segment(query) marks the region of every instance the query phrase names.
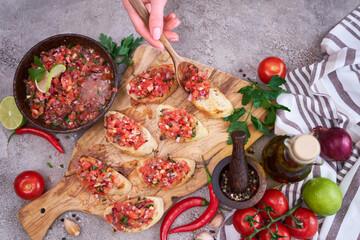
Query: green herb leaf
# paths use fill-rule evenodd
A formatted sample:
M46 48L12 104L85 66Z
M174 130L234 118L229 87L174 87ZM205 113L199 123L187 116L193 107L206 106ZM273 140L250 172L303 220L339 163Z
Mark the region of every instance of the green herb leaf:
M36 56L34 56L34 63L39 67L43 69L45 69L44 65L42 64L40 59Z
M224 121L229 121L231 122L236 121L242 116L246 113L246 111L244 107L240 108L238 108L234 110L231 114L231 115L228 116L224 118Z
M248 126L246 122L242 122L236 121L234 122L230 122L230 125L227 131L229 134L228 144L232 144L231 133L232 132L236 130L244 131L246 134L245 144L246 144L249 137L250 137L250 133L248 129Z
M46 70L44 69L34 69L32 68L28 70L29 72L30 77L32 81L36 81L35 80L39 83L41 80Z
M49 162L47 162L47 165L51 168L53 168L53 165Z
M276 112L274 108L272 107L271 106L266 116L265 117L265 124L270 127L271 125L272 127L275 123L276 119Z
M112 57L116 62L119 57L122 57L122 60L119 62L117 62L117 65L124 64L130 65L134 62L131 58L131 54L135 49L136 47L140 45L141 41L143 41L142 37L134 39L133 34L132 34L127 37L122 39L121 44L119 47L115 42L113 42L111 37L108 37L102 33L101 32L99 39L101 44L108 50Z
M277 109L289 111L291 110L285 106L276 103L277 97L282 93L286 93L288 92L280 87L286 81L278 76L273 76L269 83L267 85L258 83L248 79L250 83L250 86L243 87L237 92L242 94L242 105L246 105L251 103L250 110L246 111L244 107L233 110L235 111L232 114L224 118L224 121L230 121L230 125L227 130L229 134L228 144L232 144L231 136L231 132L236 130L240 130L245 132L247 137L245 142L245 144L250 136L250 134L248 127L247 122L248 117L251 116L251 121L257 131L261 132L265 135L269 136L269 131L268 127L274 126L276 119L276 111ZM263 122L252 115L253 106L256 110L259 106L269 111L265 117L265 121ZM238 121L247 111L248 113L246 119L243 121Z
M61 166L59 167L64 168L64 165L62 164L59 165Z

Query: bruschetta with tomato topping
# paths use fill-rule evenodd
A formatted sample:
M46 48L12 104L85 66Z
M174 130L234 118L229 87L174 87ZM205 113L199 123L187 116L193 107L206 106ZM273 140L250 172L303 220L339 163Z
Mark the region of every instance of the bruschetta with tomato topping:
M151 68L136 76L130 80L126 87L127 92L130 96L132 98L138 102L143 103L161 103L177 89L178 84L175 78L174 68L173 65L162 65L152 68Z
M113 169L106 163L92 157L86 156L82 156L79 160L77 166L77 174L80 184L90 191L94 194L103 195L113 195L117 194L122 195L127 193L131 190L132 186L131 182L122 175Z
M162 136L175 140L177 142L186 142L195 141L205 137L209 134L206 128L202 125L200 121L191 115L183 108L178 109L174 106L162 104L158 106L157 111L158 123L158 127L160 128Z
M179 186L187 182L195 171L195 161L190 159L182 158L172 158L169 157L165 158L147 158L139 160L137 164L137 171L143 181L149 185L155 187L161 188L165 190L177 186Z
M206 115L212 118L221 118L225 117L229 115L234 111L233 106L231 102L227 99L223 93L210 82L209 83L208 77L205 73L201 71L194 65L190 65L182 68L183 79L181 80L184 88L189 94L188 100L192 102L196 107Z
M116 202L111 206L107 207L104 212L104 217L107 223L108 223L118 231L131 233L138 232L145 230L149 228L158 222L161 218L164 212L164 204L162 198L158 197L140 197L121 202Z
M107 142L111 143L120 150L125 153L130 155L137 156L143 156L147 154L152 153L158 146L156 141L151 135L149 131L139 123L119 112L113 111L109 111L105 116L105 124L104 126L105 130L105 134Z

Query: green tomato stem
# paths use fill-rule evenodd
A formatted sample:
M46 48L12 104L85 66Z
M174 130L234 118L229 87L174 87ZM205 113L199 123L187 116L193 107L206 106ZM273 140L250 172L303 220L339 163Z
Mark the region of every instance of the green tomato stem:
M292 209L280 216L274 219L273 220L270 216L270 220L271 219L269 223L263 227L259 229L256 229L251 221L250 223L255 231L250 235L245 238L246 239L250 239L258 233L263 230L267 229L274 238L275 235L270 231L270 227L273 223L277 222L285 217L290 216L291 216L293 212L301 206L302 200L300 200ZM257 212L255 215L256 216Z

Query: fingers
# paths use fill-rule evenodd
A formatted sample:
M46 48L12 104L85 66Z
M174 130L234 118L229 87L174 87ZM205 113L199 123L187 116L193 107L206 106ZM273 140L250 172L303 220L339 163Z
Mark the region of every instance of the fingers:
M163 30L163 26L164 16L163 14L165 5L166 4L166 0L152 0L151 3L151 12L149 20L149 29L152 36L154 40L159 40L160 38L160 36Z
M180 20L176 18L173 18L167 21L165 19L163 30L166 31L170 31L177 27L180 23Z
M171 41L177 41L179 40L179 36L176 32L168 31L164 31L163 33L168 40Z
M154 47L160 49L158 50L163 50L164 48L163 44L158 40L154 40L147 27L128 1L129 0L123 0L123 3L124 7L128 13L131 21L133 24L137 33L143 37L148 43Z

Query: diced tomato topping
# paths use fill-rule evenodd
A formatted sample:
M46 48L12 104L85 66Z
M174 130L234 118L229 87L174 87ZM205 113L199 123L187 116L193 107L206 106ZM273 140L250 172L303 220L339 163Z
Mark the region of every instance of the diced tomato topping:
M150 71L145 71L131 80L129 83L130 87L129 94L135 94L138 100L145 98L151 99L164 96L170 90L172 86L175 82L175 78L173 69L169 65L164 65Z
M136 229L140 227L149 225L153 219L155 211L154 201L148 199L139 197L136 201L115 202L111 213L105 216L105 220L113 225L120 231L127 229L127 230Z
M121 178L117 175L113 175L110 168L107 164L102 162L102 161L91 158L86 159L81 157L78 162L77 173L79 177L80 182L82 186L86 187L87 190L92 191L93 194L104 195L108 193L110 189L117 189L122 186L120 184ZM113 180L116 179L116 181Z
M27 99L26 99L33 117L44 121L45 123L55 127L59 125L65 128L74 128L85 124L97 117L103 110L109 101L113 92L113 88L110 81L112 74L109 69L109 65L92 49L85 48L79 45L74 46L61 46L40 54L40 60L44 66L49 72L56 63L63 63L66 67L66 71L59 76L53 78L48 92L44 94L37 89L34 82L29 78L25 80L26 86ZM38 68L36 64L32 64L32 68ZM42 106L42 111L34 105ZM79 104L82 108L78 108Z
M156 185L161 187L166 190L174 186L174 184L179 183L186 174L190 172L190 168L187 163L188 162L182 161L178 162L173 160L170 157L166 159L164 158L154 158L148 159L146 163L139 168L139 170L142 175L143 180L150 185Z
M109 137L111 142L119 144L119 146L134 147L134 150L136 150L144 144L148 140L145 140L143 135L142 126L140 123L136 123L133 119L125 117L125 116L118 118L116 114L111 114L106 117L106 125L105 123L106 135Z
M191 101L193 100L197 100L209 97L209 93L211 85L206 74L201 71L194 65L191 65L183 68L182 71L184 75L184 82L185 90L191 93L188 99Z
M182 108L175 110L171 110L166 108L161 110L160 120L158 124L162 134L171 139L176 139L177 142L181 142L185 138L192 138L196 136L196 127L198 123L191 115Z

